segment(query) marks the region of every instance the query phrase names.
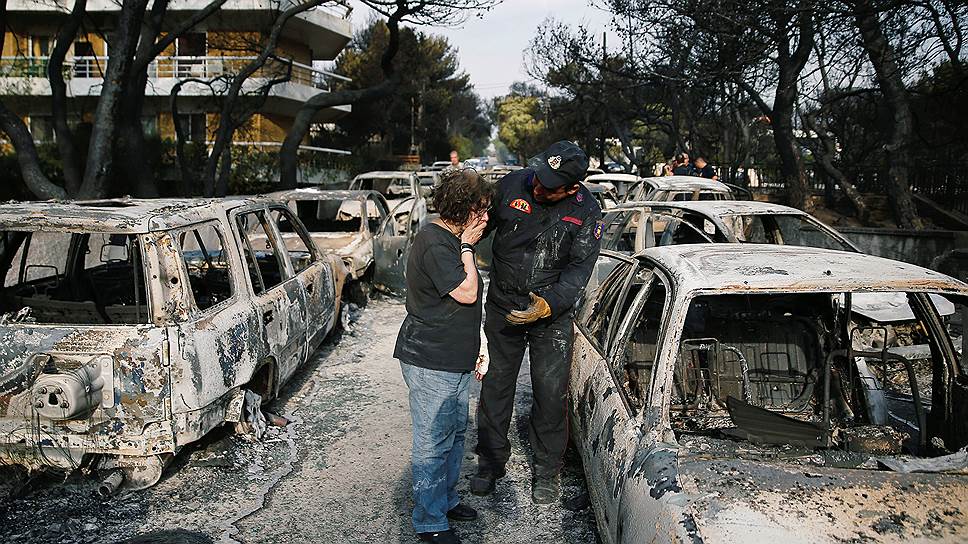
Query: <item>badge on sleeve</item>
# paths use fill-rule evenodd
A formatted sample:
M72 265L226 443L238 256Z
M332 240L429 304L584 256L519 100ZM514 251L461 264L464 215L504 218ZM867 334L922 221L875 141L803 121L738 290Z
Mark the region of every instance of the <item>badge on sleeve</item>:
M604 230L604 220L599 220L596 224L594 231L594 236L596 240L600 240L603 234Z
M512 208L522 212L530 214L531 210L530 204L526 200L518 198L512 201L509 205Z

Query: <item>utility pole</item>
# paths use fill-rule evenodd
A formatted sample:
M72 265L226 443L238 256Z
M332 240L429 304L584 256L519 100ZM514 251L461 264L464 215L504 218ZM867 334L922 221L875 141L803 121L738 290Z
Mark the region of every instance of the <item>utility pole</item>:
M604 90L605 83L604 81L607 50L606 49L606 31L603 31L602 64L599 71L600 83L600 95L599 100L603 107L607 107L604 104L605 95ZM600 123L599 157L600 161L599 168L605 171L605 116L600 116Z

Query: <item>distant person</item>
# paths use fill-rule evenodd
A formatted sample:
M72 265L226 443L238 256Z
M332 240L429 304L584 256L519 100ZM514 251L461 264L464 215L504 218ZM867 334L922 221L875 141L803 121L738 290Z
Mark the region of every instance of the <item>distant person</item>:
M718 175L713 167L706 162L705 158L701 156L697 156L694 164L695 166L693 175L713 180L718 180Z
M455 150L451 150L449 155L450 163L451 168L460 168L459 153Z
M432 198L440 217L417 233L411 248L406 269L406 317L400 328L393 356L400 360L403 377L409 389L409 404L412 421L413 526L420 540L439 543L459 543L460 539L447 520L470 521L477 518L477 511L462 503L456 489L461 469L468 416L468 387L479 362L483 284L476 266L475 247L487 225L492 189L473 169L446 170Z
M675 156L674 158L669 159L666 163L662 165L662 169L661 176L670 176L674 175L673 173L674 169L677 164Z
M676 164L673 168L672 173L675 175L689 176L694 175L693 167L690 162L688 153L684 152L676 156Z

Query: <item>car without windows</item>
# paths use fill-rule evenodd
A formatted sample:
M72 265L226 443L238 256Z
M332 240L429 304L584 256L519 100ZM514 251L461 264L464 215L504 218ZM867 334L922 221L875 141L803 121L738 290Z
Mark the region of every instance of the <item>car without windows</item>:
M814 247L854 252L861 252L856 246L841 234L802 210L772 203L749 201L688 201L684 202L628 202L608 211L603 218L604 226L602 249L628 254L634 254L649 247L702 243L751 243ZM903 300L896 295L868 293L854 296L853 305L855 311L883 321L890 319L897 322L913 319ZM606 257L599 260L589 285L592 289L604 278L616 262ZM954 307L940 298L936 302L944 315L950 314Z
M614 188L609 185L589 182L587 180L582 182L599 204L600 208L604 211L615 207L619 204L615 194Z
M368 282L372 280L374 261L374 247L383 223L390 213L386 201L381 194L375 191L324 190L316 188L301 188L293 190L271 193L268 197L285 202L288 207L296 213L319 249L325 253L335 255L341 259L349 271L349 286L365 296L368 286L353 285L359 282ZM287 244L299 242L299 234L291 230L281 233Z
M620 201L624 201L629 189L643 179L635 174L617 173L604 173L589 175L583 180L587 183L604 184L611 184L615 191L616 198Z
M496 183L508 174L514 171L522 169L522 167L515 165L508 165L494 165L482 171L481 170L481 175L485 180Z
M73 470L81 466L109 472L103 488L110 493L123 481L130 489L154 485L173 454L224 422L239 422L244 409L257 415L259 399L270 399L336 325L345 267L338 258L321 255L294 213L269 199L112 200L81 202L7 203L0 206L0 267L5 278L0 303L0 463ZM299 236L299 243L281 244L283 222ZM254 235L263 235L262 242L253 244Z
M603 542L846 542L963 541L968 537L968 387L963 352L964 323L968 320L968 284L928 269L867 255L814 248L727 244L654 247L631 257L614 254L621 262L578 314L570 382L571 419ZM903 332L855 313L852 298L867 292L897 293L918 324ZM930 295L943 297L958 307L950 317L940 316Z
M730 187L723 183L699 177L675 175L669 176L643 178L638 182L630 187L625 195L625 202L642 201L695 201L718 200L735 200L737 196Z

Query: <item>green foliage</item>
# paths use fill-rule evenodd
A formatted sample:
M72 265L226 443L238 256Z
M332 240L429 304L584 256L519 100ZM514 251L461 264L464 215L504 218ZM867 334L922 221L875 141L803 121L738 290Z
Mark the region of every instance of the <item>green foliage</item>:
M477 154L487 145L490 132L490 124L480 100L470 85L469 76L460 70L457 52L445 38L403 27L400 32L400 49L394 60L395 69L401 76L400 84L392 95L377 101L354 105L351 113L337 121L338 133L330 137L335 147L349 147L357 154L376 143L380 149L375 155L409 154L413 124L413 140L418 149L423 161L445 160L455 141L469 141L468 155ZM336 71L353 79L340 88L357 89L371 87L384 81L380 63L388 38L388 33L383 21L375 21L360 30L337 60Z
M538 98L525 96L509 96L498 102L497 113L499 128L498 134L502 142L523 162L527 157L537 153L541 149L547 125L543 119L539 119L540 113L540 104Z

